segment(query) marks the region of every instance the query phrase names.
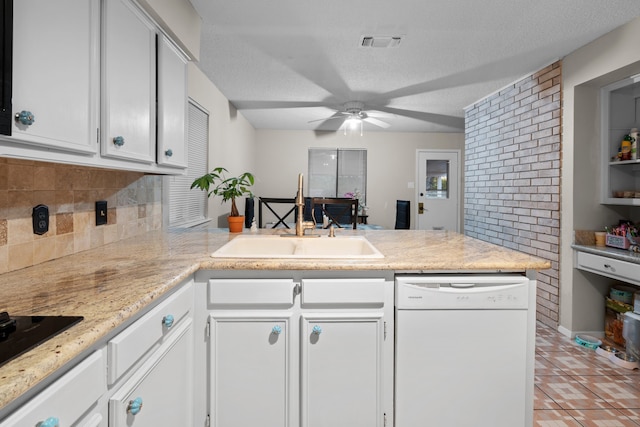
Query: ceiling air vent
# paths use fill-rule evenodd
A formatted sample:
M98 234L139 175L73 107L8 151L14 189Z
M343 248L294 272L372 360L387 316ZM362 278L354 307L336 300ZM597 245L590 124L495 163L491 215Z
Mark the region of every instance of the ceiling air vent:
M401 36L362 36L360 46L363 47L389 48L396 47L400 44L401 40Z

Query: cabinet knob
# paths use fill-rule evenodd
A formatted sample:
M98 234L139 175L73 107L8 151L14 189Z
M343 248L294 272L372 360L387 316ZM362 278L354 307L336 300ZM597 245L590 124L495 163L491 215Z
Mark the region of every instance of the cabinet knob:
M169 315L164 316L162 322L165 327L170 328L171 328L174 322L174 316L169 314Z
M141 397L137 397L136 399L129 401L126 411L131 414L134 415L138 414L141 410L143 405L143 402Z
M31 112L23 110L15 115L15 120L24 125L30 125L34 123L35 119L34 115Z
M281 326L277 325L276 325L274 326L273 327L271 333L272 331L272 335L273 334L279 335L282 331L282 330Z
M167 157L171 157L173 155L173 151L171 149L167 149L165 152L165 154Z
M113 138L113 144L119 147L123 146L125 142L124 138L121 136L117 136Z
M319 335L322 333L322 329L319 325L315 325L312 329L312 333Z
M59 427L59 422L58 418L53 417L49 417L44 421L36 425L39 427Z

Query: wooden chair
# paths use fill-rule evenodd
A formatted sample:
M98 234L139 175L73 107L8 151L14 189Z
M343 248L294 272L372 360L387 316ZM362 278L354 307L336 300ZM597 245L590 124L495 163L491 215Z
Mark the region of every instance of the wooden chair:
M295 203L295 198L269 198L259 197L258 220L258 227L263 229L263 206L265 207L276 217L277 221L271 228L275 228L282 224L286 228L290 228L287 222L287 220L292 213L294 213L296 208ZM284 214L277 213L275 209L270 206L270 204L290 204L291 208ZM296 219L294 214L293 218L288 220L291 223L295 223Z
M312 198L311 207L315 213L316 205L320 207L322 214L328 218L329 222L324 228L328 228L332 224L342 229L344 224L352 224L353 229L357 229L358 211L358 200L349 198Z

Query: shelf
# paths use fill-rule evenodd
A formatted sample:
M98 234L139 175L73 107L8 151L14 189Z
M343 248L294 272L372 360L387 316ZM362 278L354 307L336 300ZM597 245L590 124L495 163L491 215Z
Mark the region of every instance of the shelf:
M610 205L633 206L640 206L640 198L617 198L609 197L611 198L607 198L601 203L603 204Z
M640 165L640 159L638 159L636 160L617 161L613 161L609 162L610 167L611 166L628 165Z

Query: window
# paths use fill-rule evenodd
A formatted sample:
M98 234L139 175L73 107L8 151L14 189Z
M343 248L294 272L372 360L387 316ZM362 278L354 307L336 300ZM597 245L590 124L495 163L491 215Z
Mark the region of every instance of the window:
M426 175L427 180L426 187L426 197L429 198L448 199L449 197L448 185L449 167L449 160L427 160Z
M209 128L208 130L209 114L190 100L188 105L187 138L187 169L185 175L169 177L168 193L169 201L169 214L168 225L172 227L180 226L184 227L196 225L207 220L206 210L207 202L206 192L190 189L191 184L195 178L202 176L207 172L208 144Z
M366 200L367 153L365 149L354 149L310 148L308 155L309 164L308 169L308 196L313 197L345 197L345 193L360 193L360 203L364 204Z

